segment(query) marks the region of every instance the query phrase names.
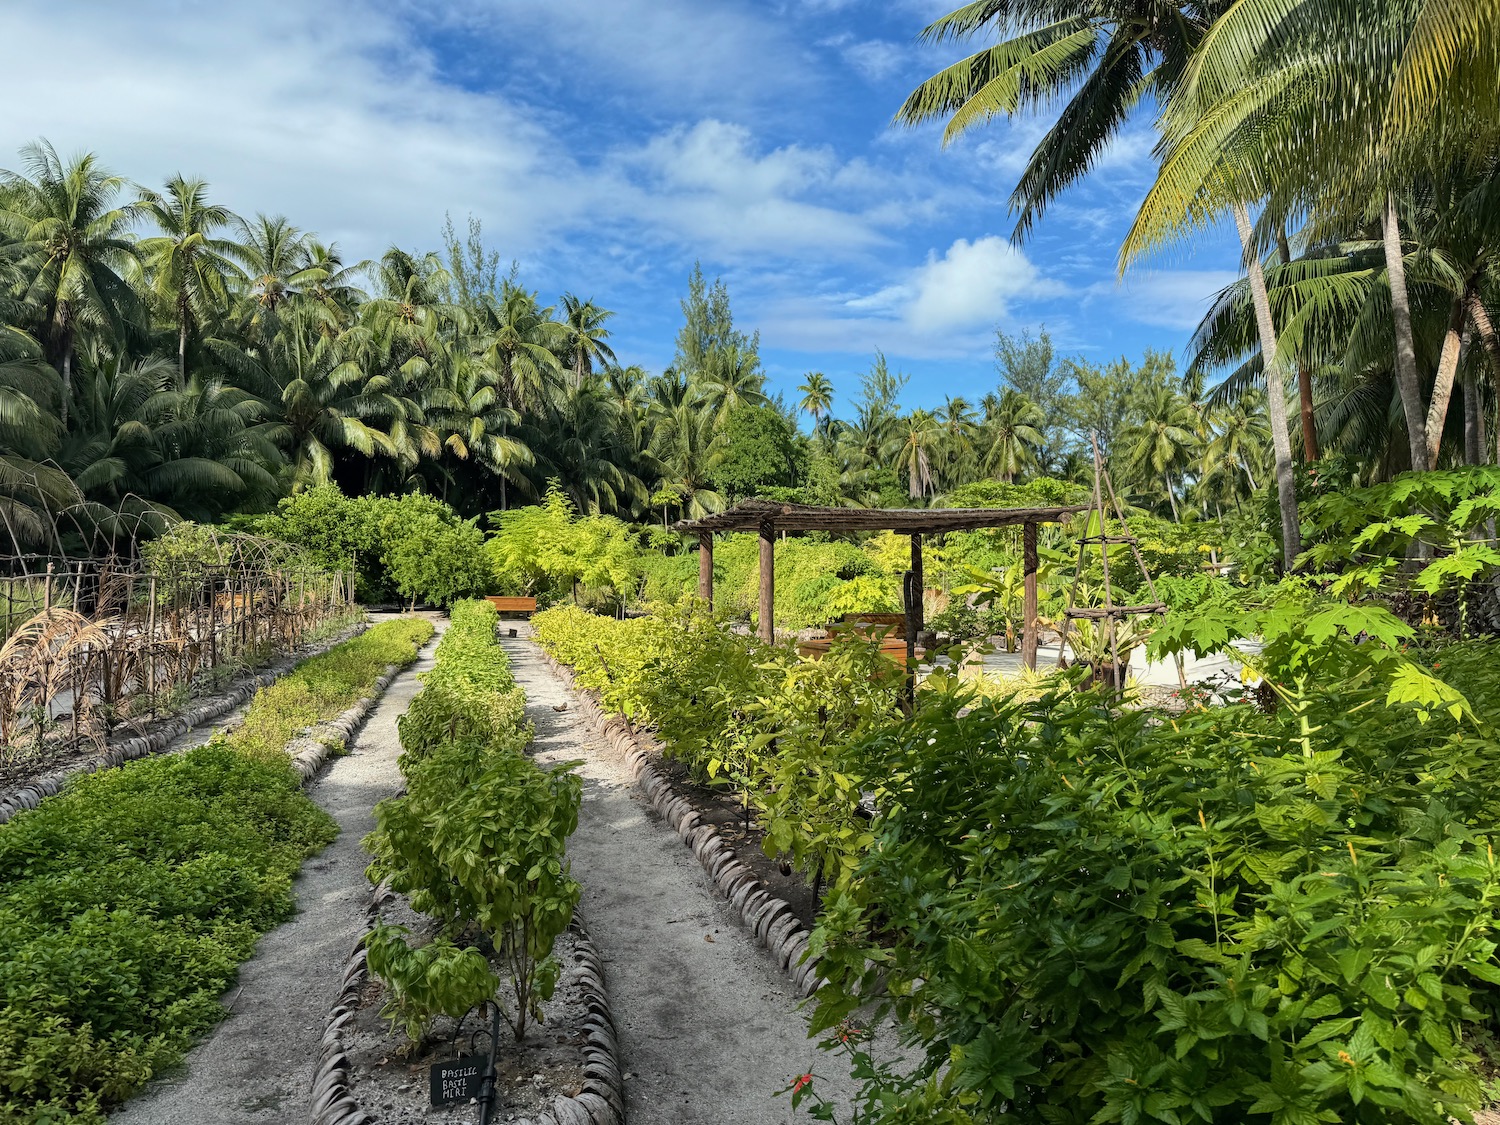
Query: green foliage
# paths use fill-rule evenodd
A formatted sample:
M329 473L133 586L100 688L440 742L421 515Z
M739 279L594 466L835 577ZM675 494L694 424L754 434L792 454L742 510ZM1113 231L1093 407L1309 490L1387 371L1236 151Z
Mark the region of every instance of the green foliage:
M385 623L294 670L255 698L242 730L184 754L145 760L74 779L63 793L0 827L0 1071L0 1118L24 1122L103 1122L104 1111L181 1056L194 1037L223 1017L220 996L261 935L293 912L292 882L303 860L333 840L337 826L303 794L281 747L301 727L339 712L370 685L388 663L408 663L431 628L426 622Z
M1441 621L1452 634L1496 630L1493 578L1500 570L1500 557L1487 527L1500 513L1500 467L1489 465L1437 472L1403 474L1386 484L1328 492L1304 507L1307 546L1299 562L1315 570L1336 573L1329 590L1338 596L1411 597L1410 614L1418 620Z
M478 948L460 947L442 935L415 949L406 939L410 932L405 928L383 923L375 925L365 939L368 967L387 987L382 1013L394 1025L399 1025L413 1044L422 1041L433 1018L440 1014L458 1019L493 996L501 983Z
M370 964L391 989L387 1013L417 1039L439 1012L457 1016L495 991L484 991L483 957L458 941L482 933L506 969L514 1001L506 1015L519 1039L554 989L560 969L551 950L570 920L581 889L568 873L565 841L576 827L583 786L568 764L544 771L521 753L532 733L524 718L524 695L513 679L494 633L498 614L486 601L456 604L452 624L438 647L436 665L400 725L406 793L376 805L377 828L364 841L374 859L368 876L410 896L412 907L437 919L441 931L433 943L412 949L400 931L386 926L375 931Z
M819 993L814 1030L836 1029L858 1009L871 1027L892 1011L919 1062L905 1073L878 1066L856 1048L856 1073L865 1086L856 1121L1235 1123L1243 1120L1442 1123L1467 1116L1481 1094L1460 1029L1493 1005L1500 874L1487 835L1499 811L1490 782L1500 744L1458 728L1450 717L1387 707L1382 685L1354 680L1314 686L1271 715L1244 704L1167 718L1142 710L1112 711L1088 692L978 703L960 720L965 697L930 698L913 719L867 744L865 775L882 779L873 844L855 874L828 903L813 942L829 985Z
M598 690L607 706L654 727L671 756L684 760L699 778L732 780L764 830L767 853L785 854L810 873L821 871L831 883L843 880L870 840L859 809L861 791L869 782L850 753L860 737L888 723L899 706L904 679L895 665L879 652L878 643L851 640L837 645L820 661L802 661L786 648L769 647L722 630L698 610L620 621L596 616L568 607L557 607L533 618L538 639L556 658L572 666L581 685Z
M300 546L322 565L342 568L357 565L359 597L372 602L400 598L446 607L461 598L487 592L492 579L484 551L483 536L472 520L461 520L450 506L432 497L420 495L344 497L333 484L324 484L282 499L276 511L255 521L260 532Z
M767 495L767 490L796 489L806 480L809 470L809 455L806 441L782 412L772 405L746 402L731 410L723 429L723 453L714 469L712 478L715 488L732 500L750 496Z
M296 669L256 693L242 722L225 741L246 756L278 760L286 744L300 731L345 710L369 691L371 686L389 665L406 666L415 659L417 651L433 634L433 624L421 618L402 618L377 624L355 638L298 665Z
M612 592L616 598L632 589L637 575L636 554L627 526L617 519L599 516L577 516L573 504L554 483L540 504L491 514L491 522L498 528L485 547L498 587L506 593L536 596L544 604L567 597L577 600L580 589Z

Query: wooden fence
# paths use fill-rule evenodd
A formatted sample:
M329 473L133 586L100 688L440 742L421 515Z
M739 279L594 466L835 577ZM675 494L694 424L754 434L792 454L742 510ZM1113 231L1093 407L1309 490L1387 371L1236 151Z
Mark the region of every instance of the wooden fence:
M353 573L328 570L283 559L244 559L225 565L191 565L153 572L128 559L0 555L0 754L44 739L99 740L117 721L153 715L197 681L269 659L298 647L310 633L353 610Z

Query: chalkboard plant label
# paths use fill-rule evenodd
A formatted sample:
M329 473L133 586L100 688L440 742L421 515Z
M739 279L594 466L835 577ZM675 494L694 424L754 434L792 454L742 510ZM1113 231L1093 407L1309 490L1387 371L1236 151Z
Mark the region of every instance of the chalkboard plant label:
M430 1070L430 1093L432 1106L440 1106L469 1101L478 1097L488 1059L483 1055L473 1055L433 1065Z

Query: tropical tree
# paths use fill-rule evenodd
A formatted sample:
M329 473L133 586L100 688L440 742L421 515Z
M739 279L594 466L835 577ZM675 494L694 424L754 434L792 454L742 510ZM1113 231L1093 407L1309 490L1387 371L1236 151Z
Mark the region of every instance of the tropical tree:
M1019 392L1007 386L998 396L993 396L986 402L982 430L987 447L983 463L986 471L994 473L1008 484L1032 459L1033 451L1042 440L1040 428L1044 421L1040 409Z
M1138 408L1140 419L1125 433L1124 460L1131 473L1138 479L1154 476L1161 479L1174 521L1180 519L1173 476L1182 473L1193 462L1198 444L1198 416L1189 402L1173 389L1159 386L1151 389Z
M235 216L224 206L207 203L207 182L176 175L167 181L164 193L143 191L141 202L144 212L161 234L140 241L139 250L146 272L148 292L159 308L168 315L177 328L177 390L183 390L187 381L187 358L190 335L194 328L223 314L229 306L231 278L237 273L232 258L237 247L231 240L213 237L215 232L235 222Z
M587 376L593 373L596 366L616 363L616 356L607 343L610 332L603 325L616 314L611 311L598 307L591 300L585 301L569 293L563 295L563 362L572 371L575 388L579 387Z
M815 429L820 427L824 419L830 417L833 403L834 388L830 379L821 372L809 372L798 389L803 395L798 408L813 419Z
M47 360L61 373L59 420L66 427L73 395L73 370L79 330L94 330L118 336L127 321L139 318L140 299L123 276L134 263L138 250L127 234L142 208L138 202L117 203L117 198L127 185L123 178L103 170L91 153L65 163L47 141L37 141L21 150L25 173L0 170L0 233L12 241L3 250L16 268L18 298L32 308Z
M912 412L901 425L895 459L907 478L909 495L915 500L938 492L938 478L933 464L944 434L936 417L929 411L919 409Z

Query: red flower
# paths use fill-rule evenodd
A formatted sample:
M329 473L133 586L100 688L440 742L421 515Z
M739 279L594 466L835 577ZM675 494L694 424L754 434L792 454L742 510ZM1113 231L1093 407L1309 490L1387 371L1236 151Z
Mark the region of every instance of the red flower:
M806 1086L811 1084L814 1076L810 1073L805 1073L796 1078L792 1085L791 1089L793 1093L799 1092Z

